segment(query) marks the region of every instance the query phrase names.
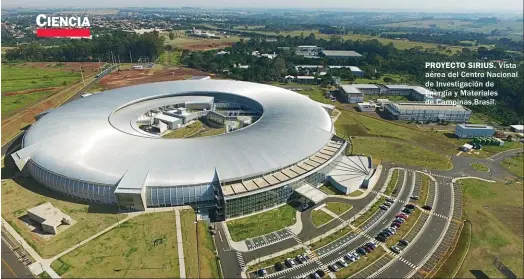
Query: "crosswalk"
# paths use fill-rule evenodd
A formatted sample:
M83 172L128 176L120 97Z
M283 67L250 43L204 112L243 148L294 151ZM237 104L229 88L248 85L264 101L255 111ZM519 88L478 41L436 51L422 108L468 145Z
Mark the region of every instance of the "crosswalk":
M236 251L236 255L238 260L239 265L243 271L243 268L244 270L245 264L244 259L242 253L241 253L238 251Z
M434 216L436 216L442 218L446 220L450 220L452 219L451 217L436 213L429 213L432 214Z
M393 252L389 249L386 249L387 253L393 257L409 266L414 269L418 267L414 264L410 262L401 256Z
M404 203L408 203L411 201L407 200L408 201L404 200L398 199L395 197L389 196L377 191L373 190L371 192L381 196L383 197L387 197L392 199L396 202Z
M437 177L451 179L453 179L453 177L441 175L435 174L431 174L432 176Z

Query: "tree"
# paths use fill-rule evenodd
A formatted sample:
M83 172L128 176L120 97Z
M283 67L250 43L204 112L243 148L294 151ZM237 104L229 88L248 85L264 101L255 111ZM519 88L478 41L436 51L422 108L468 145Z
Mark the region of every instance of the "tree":
M173 32L171 30L169 33L169 39L172 40L176 37L175 36Z

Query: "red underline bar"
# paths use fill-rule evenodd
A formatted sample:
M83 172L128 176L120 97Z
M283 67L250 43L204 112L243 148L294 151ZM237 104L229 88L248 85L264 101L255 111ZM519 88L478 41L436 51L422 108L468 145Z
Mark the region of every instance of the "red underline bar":
M66 38L88 38L91 36L90 29L88 28L40 28L38 29L37 30L37 37L41 37Z

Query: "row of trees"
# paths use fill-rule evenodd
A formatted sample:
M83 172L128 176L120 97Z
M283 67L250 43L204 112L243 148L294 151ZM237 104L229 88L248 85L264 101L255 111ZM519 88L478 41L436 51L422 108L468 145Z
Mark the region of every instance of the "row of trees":
M4 58L9 61L48 61L57 62L80 61L111 61L112 58L118 59L122 62L130 62L133 58L135 62L139 57L146 57L153 59L159 56L165 49L164 39L160 36L158 32L145 33L140 35L134 33L119 31L102 34L90 40L84 39L72 39L57 46L51 47L45 47L39 44L34 43L23 45L17 48L9 50L5 53Z

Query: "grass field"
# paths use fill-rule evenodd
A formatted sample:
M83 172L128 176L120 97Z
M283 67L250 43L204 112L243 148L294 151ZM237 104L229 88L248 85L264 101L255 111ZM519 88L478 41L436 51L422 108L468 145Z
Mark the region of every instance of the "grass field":
M51 257L61 252L94 234L115 223L126 216L117 213L116 207L96 204L88 205L68 197L62 196L56 192L49 190L36 182L32 179L26 178L19 178L16 182L10 179L3 179L1 191L2 195L2 215L14 228L42 257L46 258ZM72 219L78 222L52 238L47 240L32 232L25 222L19 219L26 214L27 210L44 202L48 202L73 218Z
M160 55L156 62L157 63L168 66L173 66L180 65L181 61L181 59L182 51L176 50L174 51L166 51Z
M128 221L77 249L53 262L51 267L63 278L149 278L168 277L175 278L179 276L179 271L175 216L174 212L157 213L140 215Z
M379 245L377 248L367 255L363 256L358 260L354 262L349 264L349 266L341 269L335 273L336 278L350 278L354 274L365 268L383 256L386 255L386 251Z
M476 162L478 163L473 163L469 166L472 168L479 171L485 172L489 172L490 169L486 166L483 164Z
M314 226L319 227L333 220L334 219L332 216L321 210L315 210L311 211L311 222L312 222Z
M388 99L391 101L401 101L399 102L405 101L409 101L409 99L407 97L403 96L390 96L372 95L366 95L368 94L364 95L364 101L366 102L371 100L384 99Z
M254 265L250 266L247 270L249 272L258 270L262 268L266 268L272 266L278 262L283 262L288 258L295 258L297 255L302 254L306 252L304 248L300 248L300 249L295 250L277 257L257 263Z
M357 197L363 194L364 192L360 190L357 190L348 194L349 197Z
M359 227L360 226L372 216L379 210L382 210L379 208L385 201L385 197L381 197L363 214L357 218L357 219L350 223L354 226L357 227Z
M286 204L275 209L249 216L228 221L227 224L230 234L233 241L239 241L276 231L292 225L296 222L296 210L291 206Z
M501 162L501 166L505 168L511 173L519 177L523 178L524 176L524 152L519 154L505 159Z
M468 245L471 233L471 227L466 223L463 228L461 232L457 243L453 251L446 261L435 275L434 278L453 278L454 274L457 272L460 265L466 255Z
M339 190L329 183L326 183L326 184L320 187L320 190L324 192L329 195L344 195L344 193Z
M524 274L523 269L524 264L523 243L524 234L523 189L522 183L505 184L500 182L494 183L471 179L459 181L463 188L465 201L464 208L465 214L464 218L472 223L472 240L470 249L464 264L458 273L456 278L469 278L475 276L469 271L478 269L491 278L499 278L503 275L491 264L496 256L507 266L521 278Z
M180 214L184 247L184 252L186 272L187 278L218 278L218 268L215 253L215 249L213 241L205 222L201 221L195 224L196 217L194 212L191 208L190 210L182 210ZM198 235L196 229L198 225ZM198 238L198 246L197 243L197 236Z
M399 171L398 169L394 169L391 178L386 189L385 194L386 195L391 195L395 188L397 184L399 176Z
M23 108L37 103L42 100L52 95L58 91L55 90L48 90L44 91L27 94L19 94L6 96L2 96L1 104L2 104L1 108L1 112L3 116L10 115Z
M227 46L240 40L240 36L231 36L227 37L223 36L219 39L211 39L188 36L182 31L174 31L176 37L172 41L169 37L168 32L161 32L161 35L165 37L165 44L170 45L176 48L182 49L197 50L205 50L223 48Z
M369 79L361 77L357 77L353 83L358 84L356 83L365 84L375 84L373 83L382 84L395 84L404 83L408 84L413 82L410 75L406 74L401 75L397 74L382 74L379 79ZM403 97L401 96L386 96L389 98L391 97L391 101L396 99L396 97ZM390 78L393 80L391 81L385 82L384 79L386 78ZM366 98L367 94L363 97ZM384 97L383 95L382 98Z
M203 126L202 122L201 122L197 120L197 121L185 126L172 131L162 136L164 138L184 138L199 131L202 127Z
M428 150L415 145L409 142L394 141L382 138L353 138L353 153L370 155L375 158L378 158L384 161L404 165L417 166L440 170L448 170L451 166L451 161L446 157L440 153Z
M25 67L21 65L17 65L13 66L9 65L5 65L2 69L1 79L2 83L1 90L2 88L2 93L24 90L40 88L59 87L78 82L82 79L80 73L74 72L67 72L60 68L39 68Z
M370 40L375 39L383 44L387 44L392 43L396 48L401 49L409 49L414 47L419 46L425 49L432 48L436 48L438 44L411 41L403 40L399 40L383 38L376 36L356 34L350 34L339 36L346 40ZM310 29L312 30L305 30L283 31L278 34L276 32L268 31L255 31L253 30L249 32L270 35L281 35L285 36L289 35L293 37L294 36L299 36L303 33L304 36L307 36L311 33L315 34L316 38L320 38L329 39L334 35L328 34L322 34L317 30ZM454 52L462 50L463 46L448 46L448 48Z
M428 196L430 182L431 184L432 182L428 176L426 175L422 175L420 192L419 197L419 199L415 202L418 204L422 206L426 204Z
M316 249L320 248L344 236L351 232L352 232L352 228L348 226L347 226L329 235L309 245L313 250Z
M340 216L341 215L349 210L354 206L351 205L346 203L334 202L327 202L326 204L326 208L332 212Z

